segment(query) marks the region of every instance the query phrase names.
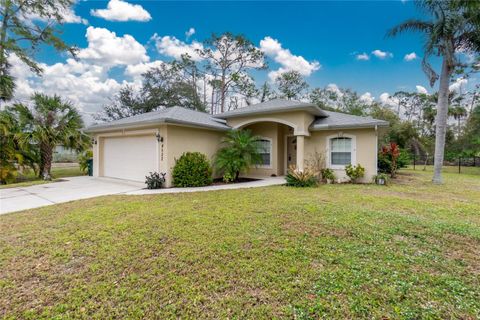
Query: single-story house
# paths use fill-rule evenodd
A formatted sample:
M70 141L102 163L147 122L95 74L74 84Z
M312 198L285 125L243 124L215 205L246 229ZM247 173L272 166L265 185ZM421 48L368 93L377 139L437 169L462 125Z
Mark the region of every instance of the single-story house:
M246 175L253 177L285 176L288 166L294 165L301 170L319 154L324 155L326 167L332 168L340 180L345 178L344 167L348 164L360 164L367 170L363 181L370 182L373 175L377 175L377 142L380 128L388 126L386 121L323 110L314 104L288 100L277 99L218 114L212 115L180 107L173 107L91 126L87 130L93 137L93 175L99 177L109 177L143 182L149 172L166 172L166 187L172 186L171 172L175 162L184 152L193 151L202 152L212 159L221 145L222 138L229 129L250 129L252 133L260 137L259 145L261 149L262 163L250 169Z

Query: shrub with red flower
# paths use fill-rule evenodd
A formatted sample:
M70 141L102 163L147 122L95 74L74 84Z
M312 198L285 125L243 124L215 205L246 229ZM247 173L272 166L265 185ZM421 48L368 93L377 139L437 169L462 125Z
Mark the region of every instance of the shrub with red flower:
M398 167L398 163L397 161L400 155L400 149L398 145L394 142L389 142L391 143L387 146L383 146L381 151L382 155L387 156L390 158L391 164L391 169L390 174L393 179L396 175L396 174Z

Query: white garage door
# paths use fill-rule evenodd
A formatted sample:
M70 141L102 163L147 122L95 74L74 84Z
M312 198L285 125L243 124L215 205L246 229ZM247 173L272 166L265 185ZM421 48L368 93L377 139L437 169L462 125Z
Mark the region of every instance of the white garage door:
M150 172L158 171L157 166L156 146L157 142L153 135L147 136L133 136L105 138L103 149L103 176L145 182L145 177Z

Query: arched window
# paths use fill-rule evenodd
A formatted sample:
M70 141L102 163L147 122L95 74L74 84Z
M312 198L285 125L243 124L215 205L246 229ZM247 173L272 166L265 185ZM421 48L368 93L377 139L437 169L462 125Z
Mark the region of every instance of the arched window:
M355 165L355 138L352 136L337 136L333 137L329 137L328 142L328 149L329 166L333 168L342 168L347 165L351 164Z

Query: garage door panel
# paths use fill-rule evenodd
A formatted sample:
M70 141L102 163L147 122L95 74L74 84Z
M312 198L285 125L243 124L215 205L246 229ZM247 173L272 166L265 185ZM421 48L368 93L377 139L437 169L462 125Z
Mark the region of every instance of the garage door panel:
M145 182L145 176L150 172L157 171L156 138L150 135L148 136L130 136L105 138L103 149L103 176L108 177Z

